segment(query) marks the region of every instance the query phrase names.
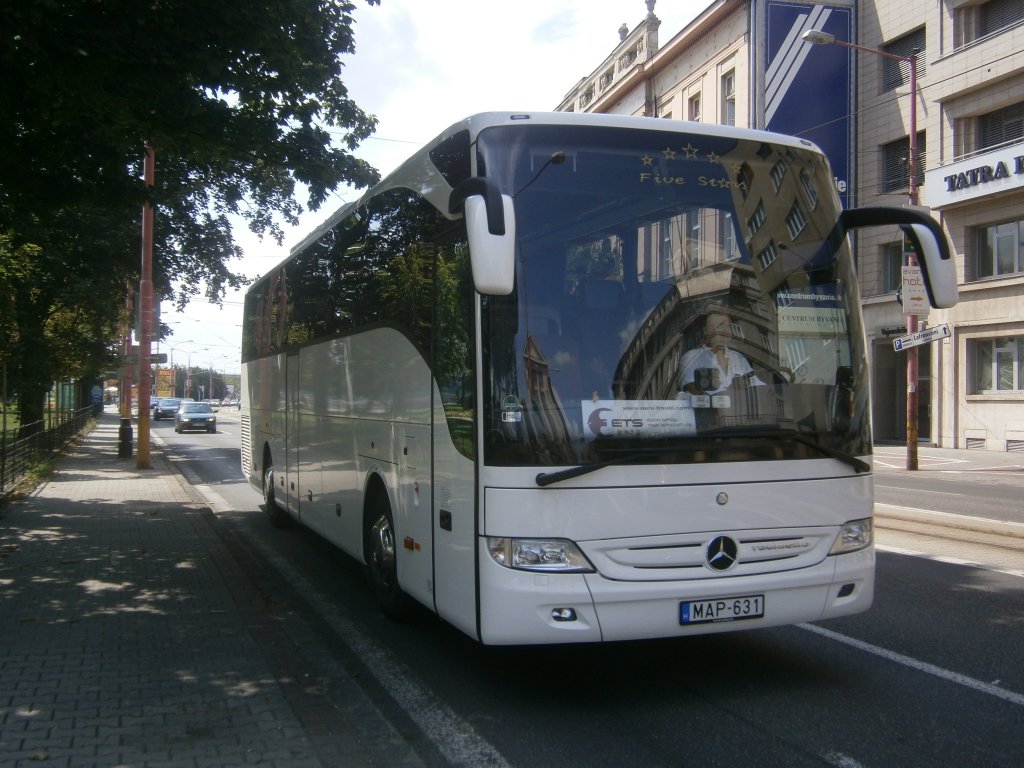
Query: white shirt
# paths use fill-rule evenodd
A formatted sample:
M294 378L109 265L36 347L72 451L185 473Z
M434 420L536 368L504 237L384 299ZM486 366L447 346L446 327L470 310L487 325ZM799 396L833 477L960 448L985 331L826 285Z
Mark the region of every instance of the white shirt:
M718 372L718 388L711 390L707 390L705 394L714 394L728 389L735 378L753 374L753 369L745 356L726 347L724 349L725 364L724 368L718 356L710 347L705 346L685 352L680 361L680 386L684 389L686 385L694 383L696 370L702 368L708 368ZM760 386L764 383L755 376L751 376L749 383L752 386Z

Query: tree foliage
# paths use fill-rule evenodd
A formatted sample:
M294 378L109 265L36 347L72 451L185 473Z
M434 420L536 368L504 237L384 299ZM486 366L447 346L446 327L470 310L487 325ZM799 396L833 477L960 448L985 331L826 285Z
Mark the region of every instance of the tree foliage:
M245 282L227 263L240 252L232 235L229 216L241 216L255 232L282 239L281 222L295 223L304 205L295 198L299 183L309 190L305 205L315 210L338 185L365 186L377 180L377 171L351 153L374 129L377 121L352 102L342 80L343 56L355 52L351 1L343 0L281 0L271 3L202 3L186 0L23 0L0 5L0 147L0 233L5 239L0 258L11 263L0 267L4 326L16 316L18 337L44 344L46 327L63 340L48 352L46 376L89 368L69 358L71 350L93 349L92 342L114 327L127 284L138 280L141 203L149 198L156 207L154 283L164 296L174 285L179 306L203 290L214 301ZM19 276L12 257L28 245L36 249L32 290ZM140 181L146 141L157 150L157 186L148 191Z

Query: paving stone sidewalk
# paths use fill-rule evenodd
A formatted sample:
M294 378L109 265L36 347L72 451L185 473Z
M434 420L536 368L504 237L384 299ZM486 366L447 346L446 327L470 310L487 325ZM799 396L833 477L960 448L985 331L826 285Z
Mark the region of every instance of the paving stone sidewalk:
M420 761L363 689L343 672L326 677L306 659L288 622L302 621L253 574L266 566L252 557L240 562L241 546L169 466L154 445L151 469L137 470L135 458L117 458L119 418L109 410L101 416L95 429L59 461L53 478L28 497L0 506L0 763L1 767L106 766L269 766L285 768L324 766L416 766ZM306 656L323 655L321 647Z

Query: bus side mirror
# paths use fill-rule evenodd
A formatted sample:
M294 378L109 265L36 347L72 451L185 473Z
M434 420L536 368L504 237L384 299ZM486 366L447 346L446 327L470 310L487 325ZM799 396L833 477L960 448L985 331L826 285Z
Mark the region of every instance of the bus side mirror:
M958 302L958 286L953 249L941 227L924 209L911 207L897 207L874 206L844 210L837 224L839 237L845 237L850 229L868 226L898 225L911 240L919 257L919 263L931 306L935 308L950 308Z
M920 224L912 224L901 227L911 240L919 257L919 264L923 274L931 305L936 308L950 308L958 302L958 286L954 262L944 234L937 235L925 226Z
M457 213L461 207L464 212L475 290L484 295L509 295L514 288L515 244L515 216L514 203L511 197L500 193L492 181L485 178L475 177L460 183L452 192L449 204L450 212Z
M505 225L503 234L492 234L487 225L488 216L484 199L481 195L468 197L465 202L465 213L472 271L475 288L479 293L487 295L509 295L514 287L515 241L514 206L511 196L500 195Z

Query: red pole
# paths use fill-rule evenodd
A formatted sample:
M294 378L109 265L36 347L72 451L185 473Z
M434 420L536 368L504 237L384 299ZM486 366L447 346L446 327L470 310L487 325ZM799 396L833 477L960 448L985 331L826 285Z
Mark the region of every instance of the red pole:
M906 429L907 445L906 468L909 472L919 470L918 450L919 428L919 390L919 364L918 347L914 346L907 350L907 366ZM914 206L918 205L917 167L918 163L917 140L917 93L916 50L908 59L910 67L909 79L911 99L908 170L909 174L908 185L909 205ZM912 335L918 331L918 319L916 315L907 315L907 333ZM916 253L910 252L907 259L908 266L917 266Z
M150 468L150 443L149 439L150 403L152 384L151 352L153 305L152 260L153 228L153 209L150 200L145 200L143 207L142 232L142 254L140 288L139 390L138 403L138 422L139 428L137 458L137 468ZM152 190L155 178L155 151L148 141L145 145L146 151L144 170L144 180L147 190Z

